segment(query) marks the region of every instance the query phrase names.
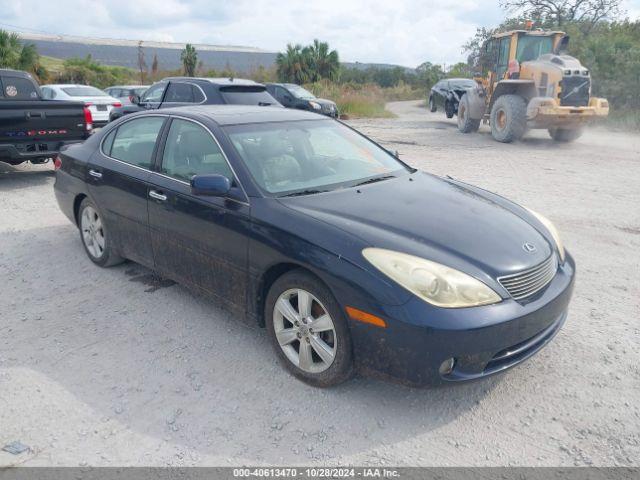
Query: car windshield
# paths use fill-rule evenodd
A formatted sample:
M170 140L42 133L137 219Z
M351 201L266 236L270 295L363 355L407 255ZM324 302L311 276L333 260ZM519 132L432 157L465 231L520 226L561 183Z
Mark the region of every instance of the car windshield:
M522 35L518 40L516 59L520 62L530 61L535 60L543 54L551 53L553 49L553 37L535 36Z
M108 96L105 92L94 87L88 86L79 86L75 87L66 87L61 89L68 95L74 97L89 97Z
M364 137L340 123L329 120L314 121L284 122L228 126L225 130L256 181L266 193L277 196L288 196L302 194L310 194L368 183L406 174L411 170L393 156Z
M278 103L266 90L265 86L228 86L219 88L221 94L226 104L253 105L277 105Z
M293 96L299 99L315 99L316 97L312 93L300 86L292 84L293 85L287 85L288 89Z
M473 87L476 85L476 81L469 79L457 79L455 80L451 80L450 83L450 88L453 89L464 89L468 88Z

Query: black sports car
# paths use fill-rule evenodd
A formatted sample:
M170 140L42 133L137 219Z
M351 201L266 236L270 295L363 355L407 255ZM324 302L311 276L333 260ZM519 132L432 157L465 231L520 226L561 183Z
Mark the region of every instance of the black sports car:
M458 112L458 104L460 99L467 89L476 86L476 81L469 79L455 78L440 80L431 89L428 100L430 112L436 112L439 107L444 109L447 118L451 118Z

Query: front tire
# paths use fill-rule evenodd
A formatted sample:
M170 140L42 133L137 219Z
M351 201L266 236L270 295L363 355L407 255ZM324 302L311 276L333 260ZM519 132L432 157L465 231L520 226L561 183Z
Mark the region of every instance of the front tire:
M462 97L459 103L458 110L457 120L458 126L459 131L463 133L470 133L477 132L480 126L481 119L472 119L470 116L470 103L468 98L466 94L462 96Z
M572 142L579 138L582 135L583 131L581 128L572 129L554 128L549 128L548 130L551 137L554 141L566 143Z
M345 381L353 375L352 347L348 326L342 310L328 288L317 278L302 270L295 270L285 274L274 282L270 289L265 302L265 321L269 337L280 361L289 372L302 381L316 387L330 387Z
M433 96L430 96L429 99L429 108L430 112L435 112L437 111L437 107L433 98Z
M118 255L114 248L103 218L95 204L86 197L80 205L78 212L78 224L80 232L80 237L86 252L92 262L102 267L107 267L121 263L125 260Z
M454 107L453 102L452 102L448 100L445 103L445 112L446 116L448 119L453 118L454 114L455 116L455 111Z
M504 143L510 143L521 139L526 131L527 126L526 121L526 101L521 96L510 94L499 96L495 102L491 111L491 129L493 138L498 141Z

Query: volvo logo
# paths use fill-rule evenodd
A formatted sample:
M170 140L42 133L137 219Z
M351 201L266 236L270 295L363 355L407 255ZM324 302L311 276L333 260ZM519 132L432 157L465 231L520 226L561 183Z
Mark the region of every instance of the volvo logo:
M537 251L537 247L534 245L528 242L527 242L522 245L523 250L528 253L534 253Z

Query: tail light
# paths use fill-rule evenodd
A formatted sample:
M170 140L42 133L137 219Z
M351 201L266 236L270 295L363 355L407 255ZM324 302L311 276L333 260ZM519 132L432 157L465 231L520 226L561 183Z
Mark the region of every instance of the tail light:
M122 107L122 103L120 102L114 102L112 105L112 106L117 108Z
M53 162L54 170L59 170L62 166L62 161L59 155L57 156L56 156Z
M88 107L85 106L83 110L84 112L84 117L85 127L88 132L91 132L93 128L93 121L92 114Z

